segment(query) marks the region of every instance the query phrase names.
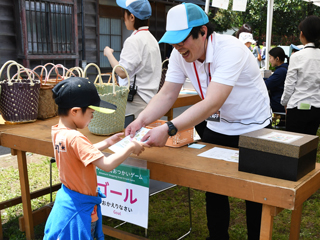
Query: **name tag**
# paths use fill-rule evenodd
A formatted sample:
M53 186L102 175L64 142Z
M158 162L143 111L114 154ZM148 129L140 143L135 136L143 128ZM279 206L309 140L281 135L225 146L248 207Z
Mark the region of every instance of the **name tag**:
M220 114L220 110L217 111L217 112L212 115L208 118L207 117L207 121L218 122L220 122L220 116L221 118Z

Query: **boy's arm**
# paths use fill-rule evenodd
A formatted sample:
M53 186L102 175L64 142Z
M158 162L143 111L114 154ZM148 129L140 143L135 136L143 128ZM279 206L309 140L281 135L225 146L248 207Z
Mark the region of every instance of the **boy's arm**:
M107 157L102 157L93 162L92 163L96 166L105 171L108 172L112 170L118 166L132 153L136 154L138 156L143 150L144 152L144 146L148 146L147 145L141 142L131 141L128 145L122 152L115 153Z
M120 137L124 136L124 133L117 133L119 134L115 134L108 138L102 141L92 145L96 146L95 147L101 151L120 141L121 140L123 139Z

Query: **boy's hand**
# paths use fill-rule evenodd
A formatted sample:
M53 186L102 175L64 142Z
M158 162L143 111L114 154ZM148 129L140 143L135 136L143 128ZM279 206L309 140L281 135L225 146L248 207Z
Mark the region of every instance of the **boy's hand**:
M124 133L118 133L116 134L115 134L108 138L107 141L108 146L110 146L120 141L121 140L123 139L121 137L125 136L124 135Z
M137 155L138 156L145 150L144 147L149 147L148 145L142 142L138 142L134 140L133 140L127 145L133 150L132 153Z

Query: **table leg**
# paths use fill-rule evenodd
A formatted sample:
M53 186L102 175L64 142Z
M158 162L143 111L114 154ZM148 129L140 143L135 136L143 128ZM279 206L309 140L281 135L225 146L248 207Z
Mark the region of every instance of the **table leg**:
M291 220L290 232L290 236L289 239L292 240L298 240L300 235L300 227L301 221L302 209L302 205L301 205L296 208L296 209L292 211Z
M260 240L272 240L273 218L274 219L272 212L274 209L274 207L267 205L263 204L262 210L261 225L260 236Z
M21 193L23 209L23 212L25 220L25 226L26 238L29 240L34 239L34 230L32 213L31 204L30 191L29 187L28 174L27 167L26 152L24 151L17 150L17 156L19 172L20 181L21 189Z
M3 231L2 226L1 213L1 209L0 212L0 240L3 240Z
M173 119L173 109L171 108L166 114L165 116L167 116L169 122L170 121Z

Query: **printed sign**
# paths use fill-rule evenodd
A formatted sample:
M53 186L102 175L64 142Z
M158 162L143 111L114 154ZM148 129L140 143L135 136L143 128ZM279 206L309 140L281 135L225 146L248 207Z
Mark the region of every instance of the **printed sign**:
M247 0L233 0L233 6L232 10L235 11L244 11L242 12L246 11Z
M105 172L97 167L97 175L98 187L107 197L102 199L101 207L102 215L107 216L131 223L148 229L148 219L149 197L149 183L150 171L146 169L125 165L121 165L109 172Z
M221 8L226 10L228 9L229 1L230 0L213 0L212 2L212 6L214 7Z

